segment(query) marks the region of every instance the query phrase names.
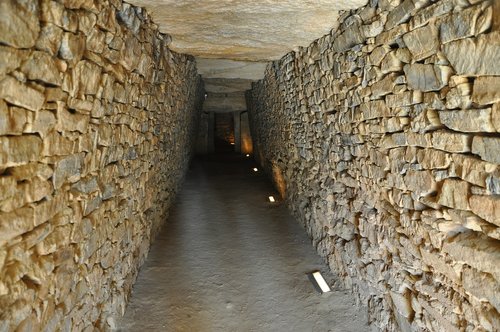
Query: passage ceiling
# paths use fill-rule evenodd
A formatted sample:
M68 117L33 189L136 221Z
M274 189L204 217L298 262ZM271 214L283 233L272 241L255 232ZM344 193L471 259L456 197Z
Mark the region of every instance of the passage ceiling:
M250 81L262 78L267 61L278 59L297 46L306 46L316 39L326 34L337 25L338 10L357 8L365 4L367 0L219 0L131 0L132 4L146 8L162 31L172 36L171 50L196 56L200 72L204 78L239 79L238 86L242 85L241 79ZM226 60L236 60L240 62L232 62ZM221 93L219 84L217 92Z

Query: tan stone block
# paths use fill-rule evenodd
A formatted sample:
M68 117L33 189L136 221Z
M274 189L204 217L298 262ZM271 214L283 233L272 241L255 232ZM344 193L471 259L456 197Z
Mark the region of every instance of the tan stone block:
M472 153L479 155L483 160L496 164L500 164L500 138L496 137L474 136L472 143Z
M34 46L40 29L38 16L39 14L39 9L38 2L23 2L12 0L2 0L0 3L0 13L2 13L2 18L0 21L0 42L18 48L30 48Z
M495 279L500 280L500 248L497 241L476 233L462 233L444 242L442 250L452 257L455 260L459 262L463 262L483 272L490 273Z
M17 183L15 178L11 176L0 176L0 200L4 200L15 195L15 194L17 190Z
M0 63L0 80L5 75L16 69L20 66L22 62L28 55L28 51L23 50L19 50L8 46L0 45L0 59L3 59Z
M445 179L442 186L438 192L437 203L442 205L456 209L465 210L470 210L468 202L469 193L469 189L470 185L467 182L455 179Z
M57 123L56 118L53 112L46 110L42 110L35 113L30 113L28 122L25 127L24 132L27 133L39 133L42 138L46 137L49 131L53 129Z
M385 74L391 72L400 72L403 68L403 64L401 60L396 56L396 52L394 51L390 51L384 58L381 63L381 72Z
M8 102L15 105L28 109L32 111L39 111L44 103L45 99L43 94L36 90L31 88L12 77L8 76L0 81L0 98L4 99Z
M60 75L58 68L52 56L44 52L38 51L34 51L26 61L22 65L21 69L26 75L30 80L38 80L49 84L56 85L60 85L62 81Z
M432 147L449 152L471 152L471 135L463 134L444 130L440 130L432 133Z
M0 135L20 135L23 133L23 129L27 121L29 111L21 108L15 107L8 107L4 101L0 99Z
M472 101L480 105L485 105L500 102L500 77L492 76L486 76L482 77L479 77L474 81L472 97Z
M500 102L495 104L492 107L492 121L495 128L497 132L500 132Z
M490 173L494 172L496 168L496 165L486 162L481 160L476 157L471 156L462 154L452 154L453 166L453 173L457 176L468 182L484 188L486 185L486 180Z
M43 140L43 145L42 156L63 156L71 154L77 150L77 141L73 141L68 138L63 136L59 133L55 131L51 131Z
M90 115L82 114L75 112L71 113L66 107L65 103L58 103L57 114L57 123L55 129L60 132L69 131L77 131L81 133L85 133L88 127L90 119Z
M445 169L449 167L451 163L451 158L450 154L439 150L429 149L423 149L418 151L417 156L418 163L425 169Z
M496 195L486 196L474 195L470 197L469 202L472 211L480 217L500 227L500 197Z
M51 177L53 173L51 167L45 164L41 163L31 163L19 166L9 169L9 173L18 181L28 180L36 176L41 178L45 180Z
M0 137L0 167L8 167L20 165L28 163L28 162L37 160L40 156L42 148L42 142L40 138L34 135L26 135L22 136L8 136Z
M486 298L496 310L500 313L500 297L497 295L500 294L500 284L489 274L480 272L475 269L471 268L465 268L462 273L463 287L470 293L480 301Z
M409 170L404 177L404 182L407 188L414 193L419 197L429 195L437 191L437 186L434 177L430 171L417 171Z
M85 60L81 60L75 67L73 73L73 85L77 92L78 90L78 95L83 95L87 94L94 95L96 94L100 86L100 81L101 69L96 65L91 62Z
M394 95L386 95L386 105L391 108L401 107L405 106L409 106L423 102L423 96L421 91L407 91Z
M490 107L485 109L471 109L463 110L441 111L438 112L441 123L453 130L463 132L495 132L495 128L493 127L491 109Z

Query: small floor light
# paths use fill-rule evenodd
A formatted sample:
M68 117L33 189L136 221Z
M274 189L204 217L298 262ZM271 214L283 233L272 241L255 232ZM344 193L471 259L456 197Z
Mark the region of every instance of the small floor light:
M235 145L235 143L233 142L229 143L232 145Z
M330 288L323 277L320 271L316 271L309 274L308 275L309 278L315 288L318 292L323 293L330 292L331 290Z
M275 198L272 196L270 196L268 197L270 202L273 203L275 202Z
M246 153L246 157L249 157L251 155L247 154Z
M253 171L256 172L259 170L257 168L253 168Z

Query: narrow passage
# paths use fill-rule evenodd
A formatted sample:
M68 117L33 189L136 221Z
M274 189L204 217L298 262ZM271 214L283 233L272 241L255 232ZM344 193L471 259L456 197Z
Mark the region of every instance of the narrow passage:
M314 250L305 231L288 213L284 204L267 202L269 194L277 197L270 182L262 172L253 172L254 162L248 158L233 154L220 154L195 159L188 173L182 190L172 208L169 219L152 246L148 259L141 269L125 315L117 324L122 331L188 331L192 332L231 331L343 331L367 331L365 308L357 308L349 291L335 289L332 293L317 294L305 273L319 269L328 281L334 281L333 276Z

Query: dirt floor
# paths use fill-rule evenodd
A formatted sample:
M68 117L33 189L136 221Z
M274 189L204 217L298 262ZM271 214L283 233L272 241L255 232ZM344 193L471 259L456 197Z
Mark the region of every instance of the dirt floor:
M284 204L267 202L269 194L279 197L262 171L253 172L252 168L257 166L251 159L234 154L216 154L209 157L195 159L187 175L186 180L167 222L153 244L147 260L141 270L125 315L118 323L119 331L187 331L191 332L234 331L328 331L343 332L372 330L367 324L366 308L354 306L353 296L348 291L336 288L333 292L324 294L317 293L305 273L320 269L330 285L335 284L335 278L313 248L305 231L289 214Z

